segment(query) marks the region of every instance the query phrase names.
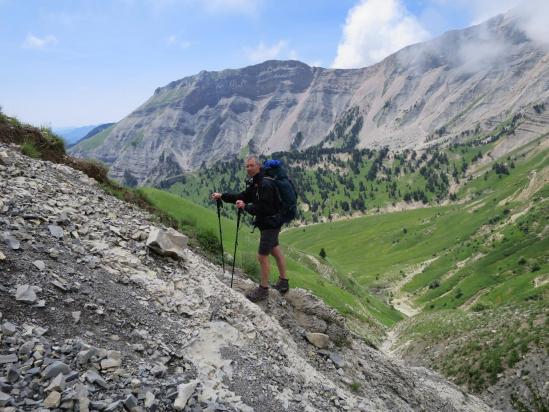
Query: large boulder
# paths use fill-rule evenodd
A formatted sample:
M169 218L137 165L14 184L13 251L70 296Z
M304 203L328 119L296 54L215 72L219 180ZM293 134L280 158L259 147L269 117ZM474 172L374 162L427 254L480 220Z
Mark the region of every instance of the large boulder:
M150 233L146 242L147 247L159 254L165 256L169 256L178 259L184 259L184 252L187 247L188 241L188 237L171 228L165 230L157 228L153 228Z

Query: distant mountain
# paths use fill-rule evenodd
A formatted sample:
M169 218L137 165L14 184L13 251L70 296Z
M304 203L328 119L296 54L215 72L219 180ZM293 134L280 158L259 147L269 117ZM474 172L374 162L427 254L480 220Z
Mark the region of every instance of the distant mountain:
M116 123L107 123L96 126L92 129L86 134L71 145L69 146L72 146L79 143L91 138L92 137L107 129L115 124Z
M96 127L98 125L91 125L87 126L76 127L54 128L53 132L63 138L67 144L74 144Z
M547 49L529 39L519 18L509 14L496 17L474 27L449 32L431 41L406 47L377 64L366 68L345 70L311 67L298 61L269 61L242 69L200 73L171 83L156 90L151 98L120 122L71 149L74 155L101 159L110 165L110 176L120 180L129 172L140 183L154 184L163 179L195 169L202 164L230 157L245 150L260 153L305 148L320 144L326 147L358 148L388 146L393 149L418 148L434 143L463 138L483 130L491 130L520 111L549 103L549 57ZM525 142L549 130L549 124L534 122L529 132L525 127Z

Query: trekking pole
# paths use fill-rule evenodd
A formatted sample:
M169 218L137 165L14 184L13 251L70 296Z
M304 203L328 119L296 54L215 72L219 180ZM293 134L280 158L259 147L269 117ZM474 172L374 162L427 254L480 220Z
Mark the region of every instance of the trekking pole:
M222 202L221 199L216 199L217 207L217 211L219 226L220 239L221 251L221 255L222 263L223 273L225 273L224 258L224 251L222 233L221 220L220 211L222 206Z
M238 242L238 235L241 217L242 211L242 209L238 209L237 222L237 227L235 240L235 244L233 258L232 269L231 278L231 282L230 286L232 289L233 283L233 279L235 267L236 257L236 253Z

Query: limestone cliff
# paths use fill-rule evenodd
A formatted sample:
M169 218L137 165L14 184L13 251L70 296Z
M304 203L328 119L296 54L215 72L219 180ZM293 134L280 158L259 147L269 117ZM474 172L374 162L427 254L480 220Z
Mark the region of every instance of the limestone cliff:
M279 150L300 149L323 142L336 125L351 114L356 124L352 144L361 147L389 146L393 148L420 147L429 142L460 138L479 130L488 130L526 108L547 102L549 95L549 56L546 48L528 38L518 17L509 14L496 17L480 25L447 33L431 41L406 47L377 64L362 69L340 70L312 67L297 61L269 61L242 69L200 73L171 83L156 90L149 100L111 128L71 149L74 155L101 159L111 166L111 176L121 180L129 173L140 183L154 183L196 168L202 164L235 155L248 145L254 152L268 153Z

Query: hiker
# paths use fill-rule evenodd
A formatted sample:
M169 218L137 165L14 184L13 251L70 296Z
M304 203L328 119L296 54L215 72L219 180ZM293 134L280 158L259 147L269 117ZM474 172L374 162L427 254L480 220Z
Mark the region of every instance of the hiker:
M273 287L281 293L288 292L289 284L286 274L286 268L285 259L278 241L279 232L283 223L278 214L280 210L280 201L275 184L272 179L264 178L265 172L256 156L248 156L246 160L246 169L248 177L246 184L246 189L240 193L215 193L211 195L212 200L220 200L230 203L235 203L237 208L246 211L255 217L254 225L260 229L260 239L257 257L261 267L261 284L246 294L247 298L253 302L266 299L269 292L269 254L272 254L275 258L279 272L279 279Z

